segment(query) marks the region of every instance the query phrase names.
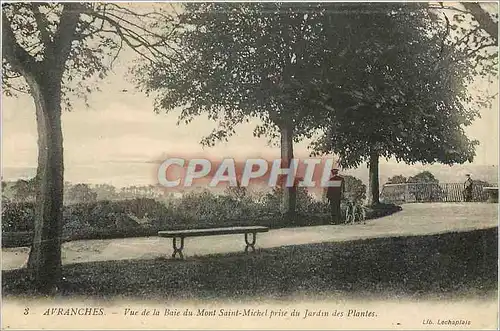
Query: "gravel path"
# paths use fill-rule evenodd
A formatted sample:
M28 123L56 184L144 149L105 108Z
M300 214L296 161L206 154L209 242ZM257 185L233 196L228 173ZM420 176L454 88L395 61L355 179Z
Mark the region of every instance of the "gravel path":
M421 235L458 231L467 231L498 226L498 204L478 203L436 203L434 204L409 204L403 205L403 210L390 216L365 222L367 224L315 226L272 230L267 233L258 235L256 247L264 248L325 242L333 242L382 237ZM135 259L151 259L159 257L169 257L172 252L172 240L167 238L149 237L100 240L85 240L69 242L63 245L63 264L94 261ZM245 247L243 235L227 235L221 236L190 238L185 240L184 256L188 256L242 251ZM26 264L29 250L28 247L2 249L2 270L21 268Z

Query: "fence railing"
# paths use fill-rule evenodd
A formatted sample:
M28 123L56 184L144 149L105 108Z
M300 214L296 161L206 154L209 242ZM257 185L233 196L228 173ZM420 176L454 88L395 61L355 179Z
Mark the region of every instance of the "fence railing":
M385 184L382 189L380 197L384 202L401 203L424 202L460 202L464 201L464 183L404 183L402 184ZM488 194L483 191L484 184L473 184L472 201L477 202L484 202L488 200Z

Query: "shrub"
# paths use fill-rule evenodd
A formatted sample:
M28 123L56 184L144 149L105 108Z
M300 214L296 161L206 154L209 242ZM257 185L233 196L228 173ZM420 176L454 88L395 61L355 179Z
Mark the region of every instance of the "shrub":
M316 206L316 201L308 192L307 188L303 187L298 187L296 193L296 199L297 213L305 213L311 211L311 207ZM279 187L275 187L270 193L268 193L264 196L263 203L263 208L267 211L272 211L279 212L283 196L283 188Z
M232 192L225 195L217 195L209 191L193 192L186 194L181 198L164 203L148 198L139 198L115 201L99 201L66 205L63 209L63 240L118 238L154 235L160 230L247 225L262 225L276 228L294 225L317 225L329 222L329 208L327 202L315 200L305 188L299 188L297 194L297 218L291 221L279 212L283 191L278 188L266 193L244 191ZM30 238L34 227L35 204L31 202L4 202L2 213L2 232L15 235L11 240L3 241L4 245L26 244L26 238ZM368 212L368 219L383 216L398 210L396 206L381 204ZM344 202L340 207L345 209Z
M175 219L184 224L191 224L195 223L201 226L213 224L222 224L225 222L241 222L249 219L253 217L258 205L249 197L241 197L237 198L229 195L216 195L209 191L205 190L200 192L191 192L186 194L181 198L172 204L172 215Z
M344 176L345 184L345 194L346 198L352 199L354 201L360 202L364 202L366 199L366 190L367 192L366 186L361 180L353 176L352 176L346 175L348 176Z
M2 232L16 232L33 231L35 210L35 202L6 202L4 201L2 205Z
M152 199L138 198L137 199L117 201L98 201L90 203L82 203L67 205L63 207L63 234L69 236L73 231L80 233L91 229L104 230L123 229L144 226L149 227L157 225L160 220L167 219L171 215L171 211L163 204ZM2 232L13 232L34 231L34 222L35 204L32 202L9 202L3 204L2 217ZM147 222L144 222L145 217Z

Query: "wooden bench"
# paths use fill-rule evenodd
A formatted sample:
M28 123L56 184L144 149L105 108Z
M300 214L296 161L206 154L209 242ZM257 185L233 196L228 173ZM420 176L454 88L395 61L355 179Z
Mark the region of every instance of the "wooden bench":
M244 234L245 242L246 243L245 252L249 252L250 248L255 253L256 234L259 233L268 232L270 228L262 226L249 226L245 227L231 227L217 228L197 229L185 230L163 231L158 232L158 237L173 238L173 247L174 251L171 257L175 259L178 254L181 260L184 258L182 251L184 247L184 239L187 237L196 237L220 235L237 234ZM177 239L180 238L180 246L177 245ZM249 240L249 234L252 234L252 241Z

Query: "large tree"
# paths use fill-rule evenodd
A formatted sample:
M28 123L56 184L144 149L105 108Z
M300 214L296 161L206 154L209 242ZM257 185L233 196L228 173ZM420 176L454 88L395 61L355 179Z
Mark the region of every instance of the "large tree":
M327 70L322 82L318 101L331 111L326 119L325 134L312 144L316 152L333 152L339 155L344 167L355 167L366 161L369 166L369 202L379 203L379 189L378 166L380 157L392 158L409 163L421 162L426 163L441 162L446 164L461 163L473 160L476 141L470 141L464 131L464 127L471 124L485 100L480 93L473 98L467 89L476 76L494 74L496 66L495 42L472 27L459 26L460 18L454 17L455 22L447 17L441 20L423 4L370 4L371 10L362 13L355 11L345 14L351 17L351 36L343 54L344 61L339 57L324 61L325 65L334 68L342 63L345 74L332 76L333 70Z
M160 21L165 25L174 21L157 9L149 12L112 3L35 3L19 2L2 4L2 85L6 94L10 95L16 91L28 92L32 96L35 105L38 136L38 156L35 231L28 265L33 272L35 288L43 293L52 293L61 278L61 244L64 164L63 159L63 134L61 124L62 106L70 105L72 98L85 96L95 86L87 84L94 79L103 77L124 45L130 47L146 59L160 58L167 43L168 37L155 34L152 25Z
M183 28L177 38L185 60L171 65L157 65L139 68L140 84L149 92L157 92L157 111L169 111L176 108L183 108L178 121L188 123L195 117L204 114L219 124L218 128L202 140L203 145L211 145L220 140L226 140L235 133L237 124L244 122L255 116L263 122L255 128L254 135L259 136L264 135L272 141L280 141L282 165L287 167L293 157L293 143L311 135L315 124L316 112L312 111L309 96L311 83L321 70L321 64L317 60L325 49L319 44L322 32L328 23L325 19L327 15L321 4L297 3L192 3L186 5L180 18ZM294 215L296 199L296 187L286 187L281 210L290 217Z

